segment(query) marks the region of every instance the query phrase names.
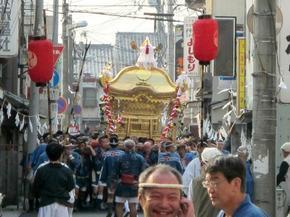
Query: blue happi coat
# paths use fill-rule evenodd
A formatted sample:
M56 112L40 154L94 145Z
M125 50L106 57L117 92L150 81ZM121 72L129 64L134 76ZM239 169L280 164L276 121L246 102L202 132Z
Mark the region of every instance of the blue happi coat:
M116 172L116 179L118 183L117 186L116 192L116 196L123 197L137 197L138 189L137 181L140 174L145 168L147 164L143 156L133 151L128 151L119 158L116 164L115 170ZM136 183L132 184L130 184L122 182L122 175L125 175L123 174L134 176Z
M109 150L104 153L104 160L103 167L101 172L100 179L101 182L106 184L109 188L114 187L113 185L116 184L114 180L112 179L116 176L115 171L115 166L117 161L120 156L124 154L124 151L114 147L115 148L113 148Z
M183 168L180 158L180 157L177 152L160 152L158 158L158 163L161 163L166 164L174 168L182 174L184 169Z

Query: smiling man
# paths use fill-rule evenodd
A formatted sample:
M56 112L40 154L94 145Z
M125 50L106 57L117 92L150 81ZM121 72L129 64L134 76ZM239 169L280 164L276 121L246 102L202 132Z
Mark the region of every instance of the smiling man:
M213 161L214 162L207 167L206 172L205 180L202 185L206 188L213 206L222 209L218 215L218 217L245 217L243 216L252 217L267 217L266 213L258 207L252 203L249 196L245 192L245 173L246 175L245 167L241 159L237 157L231 156L222 156Z
M194 217L193 207L191 202L187 199L182 197L182 180L181 176L179 172L173 168L167 165L161 164L148 168L142 172L139 178L139 190L138 195L139 201L143 209L144 213L144 217Z

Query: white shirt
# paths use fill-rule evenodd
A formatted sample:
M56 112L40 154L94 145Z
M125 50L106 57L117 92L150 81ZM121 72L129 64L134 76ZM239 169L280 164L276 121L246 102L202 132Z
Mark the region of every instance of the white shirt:
M201 163L199 157L193 159L187 166L184 172L182 177L183 183L183 184L186 188L184 190L185 194L188 195L188 189L190 185L193 178L198 177L201 175Z

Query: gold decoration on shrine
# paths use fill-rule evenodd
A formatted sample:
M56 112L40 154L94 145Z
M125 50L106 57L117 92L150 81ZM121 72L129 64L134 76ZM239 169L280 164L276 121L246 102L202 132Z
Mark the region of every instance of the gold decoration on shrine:
M112 105L113 116L116 118L118 115L122 117L124 121L123 127L117 127L117 133L121 138L127 136L147 137L159 140L162 128L161 123L161 119L164 109L176 96L176 85L171 80L167 73L164 70L157 68L146 69L135 66L131 66L125 68L118 73L115 78L109 82L110 88L110 93Z

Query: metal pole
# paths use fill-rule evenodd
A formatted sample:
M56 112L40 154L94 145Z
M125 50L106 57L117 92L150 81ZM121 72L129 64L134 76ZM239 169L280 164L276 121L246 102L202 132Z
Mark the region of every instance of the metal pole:
M169 20L168 23L168 50L167 59L168 73L172 80L175 81L175 57L174 53L175 47L174 39L173 24L172 19L173 21L173 16L167 19ZM168 14L173 14L173 0L168 0Z
M30 93L31 99L30 97L29 112L29 118L32 124L32 131L30 128L28 131L28 153L32 153L32 152L35 148L37 145L37 117L36 117L39 113L39 89L34 82L31 82L31 89ZM36 2L35 19L34 32L34 36L43 36L42 25L43 0L37 0Z
M252 154L253 162L253 168L255 188L254 193L255 203L267 212L269 216L276 216L275 213L275 161L276 122L276 49L276 33L275 24L276 2L275 0L254 0L254 31L253 33L255 46L254 59L253 86L253 138Z
M200 139L201 143L203 143L203 137L204 139L203 133L204 135L203 128L204 111L204 74L206 71L206 65L202 64L201 65L200 74L201 90L200 89L201 93L200 98L201 102L200 117L200 133L201 131L200 136L201 136Z

